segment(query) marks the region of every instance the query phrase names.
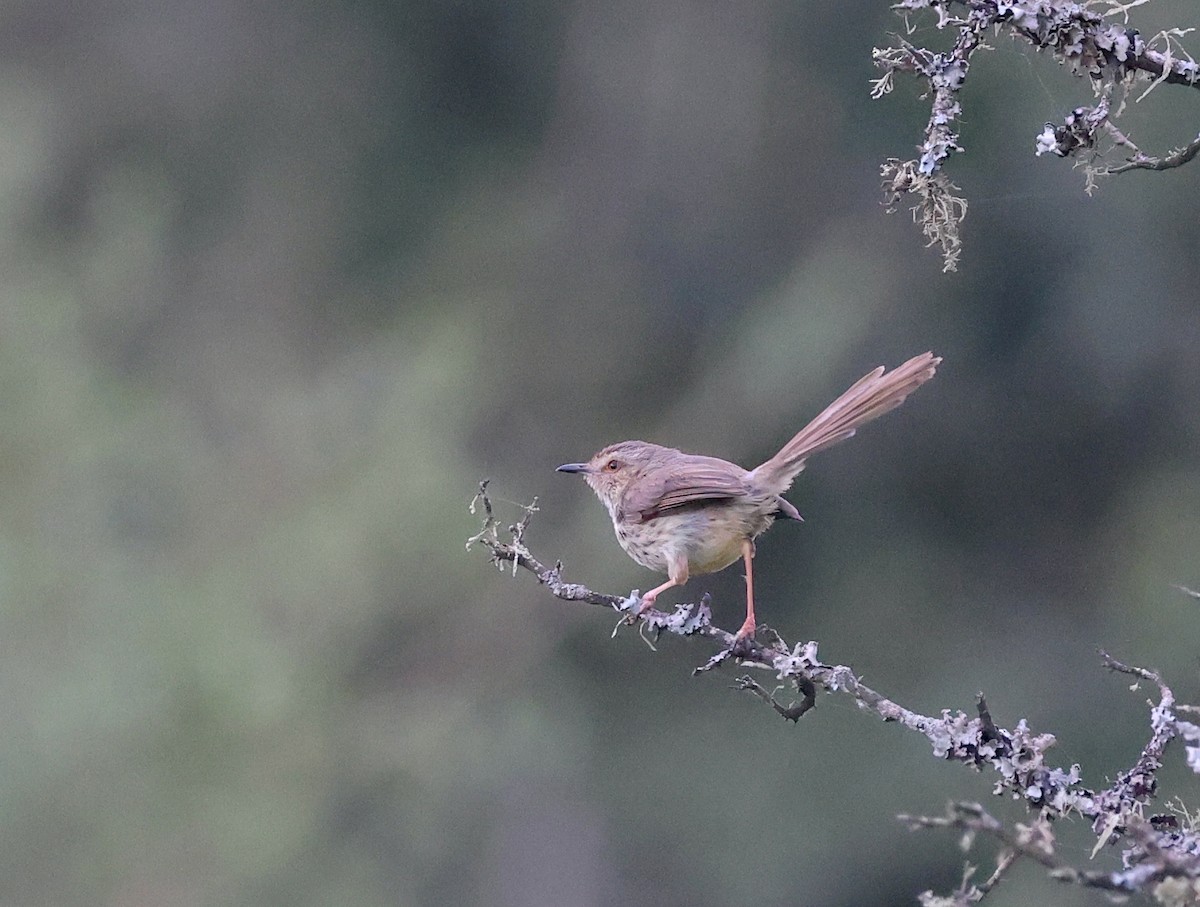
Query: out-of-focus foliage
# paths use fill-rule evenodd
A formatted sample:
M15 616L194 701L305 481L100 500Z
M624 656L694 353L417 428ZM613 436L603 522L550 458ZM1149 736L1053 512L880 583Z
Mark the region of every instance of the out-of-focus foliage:
M734 903L907 904L923 888L952 888L962 868L952 841L906 833L892 817L987 793L980 778L935 761L919 743L829 700L793 728L716 676L688 676L709 652L678 642L653 653L594 609L567 607L463 551L475 481L491 475L496 497L543 500L528 542L591 587L620 592L656 581L624 558L592 496L552 468L622 437L640 437L757 463L866 368L931 348L946 358L938 378L902 409L811 464L792 494L807 522L778 528L758 546L762 617L916 708L966 707L982 687L1002 724L1025 715L1098 783L1134 757L1145 732L1141 696L1101 674L1093 647L1157 666L1189 698L1200 613L1171 583L1195 584L1200 533L1200 258L1193 224L1200 169L1114 179L1090 200L1065 165L1031 156L1040 123L1079 103L1080 84L1009 43L982 57L954 176L972 200L960 273L946 278L906 217L881 213L877 164L914 144L923 123L916 97L869 101L870 49L895 22L886 4L206 3L51 4L13 0L0 11L0 366L5 390L0 415L0 903L25 905ZM1027 872L994 895L995 904L1088 902ZM1144 129L1200 122L1194 98L1157 91ZM735 621L742 582L734 570L688 584ZM1192 4L1159 0L1147 14L1187 27Z

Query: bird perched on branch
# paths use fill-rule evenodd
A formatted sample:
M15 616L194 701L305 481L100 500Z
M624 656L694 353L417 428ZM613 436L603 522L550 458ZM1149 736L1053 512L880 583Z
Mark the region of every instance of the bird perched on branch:
M782 496L805 466L808 457L853 436L860 426L899 406L920 385L932 378L941 359L928 352L911 359L889 372L880 366L859 379L768 460L750 471L720 458L685 453L645 441L623 441L604 448L584 463L561 464L556 471L581 474L609 511L620 547L638 564L669 576L667 581L641 596L638 614L651 607L662 591L685 584L689 577L719 571L741 558L745 564L746 616L737 638L753 636L756 627L753 594L752 561L755 551L754 540L780 518L801 519L797 509Z

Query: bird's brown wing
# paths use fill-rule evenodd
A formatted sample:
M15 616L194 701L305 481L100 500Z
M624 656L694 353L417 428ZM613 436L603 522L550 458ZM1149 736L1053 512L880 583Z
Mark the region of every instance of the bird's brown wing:
M746 479L747 471L733 464L717 458L687 455L669 469L655 470L644 475L631 487L622 504L622 510L629 515L635 514L643 521L652 519L667 511L701 501L730 499L753 492Z

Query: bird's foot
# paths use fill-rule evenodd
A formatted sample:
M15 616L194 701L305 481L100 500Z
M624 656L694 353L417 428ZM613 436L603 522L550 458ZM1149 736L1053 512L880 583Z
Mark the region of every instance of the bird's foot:
M615 608L625 614L618 621L612 632L612 638L615 638L622 627L640 623L639 628L639 634L649 647L656 651L654 644L645 634L648 624L644 619L645 614L650 610L657 596L651 594L645 597L641 596L639 590L635 589ZM658 626L651 628L656 638L661 633L662 627Z
M745 639L754 641L755 635L757 628L757 624L752 616L748 616L741 627L735 635L735 642Z
M728 644L711 657L707 663L695 669L692 674L700 674L714 669L730 658L736 659L746 659L757 662L762 660L759 654L761 650L752 635L735 635L729 638Z
M653 605L656 596L643 597L638 589L633 589L629 595L618 604L613 607L624 615L618 623L613 633L614 637L621 626L633 625L637 623Z
M615 607L618 611L629 614L633 614L637 613L641 600L640 590L634 588L630 594L617 605Z
M635 589L627 600L630 604L629 612L626 618L627 624L634 624L648 611L653 607L657 596L649 592L646 596L640 595L639 591Z

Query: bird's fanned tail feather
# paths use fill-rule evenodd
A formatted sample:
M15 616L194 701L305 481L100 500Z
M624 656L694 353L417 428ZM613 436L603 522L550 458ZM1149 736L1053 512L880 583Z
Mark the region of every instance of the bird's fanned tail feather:
M759 483L777 493L785 491L804 468L807 458L854 435L858 427L896 408L915 390L933 376L941 359L927 352L911 359L889 372L881 366L864 375L799 432L775 455L755 469L752 474Z

